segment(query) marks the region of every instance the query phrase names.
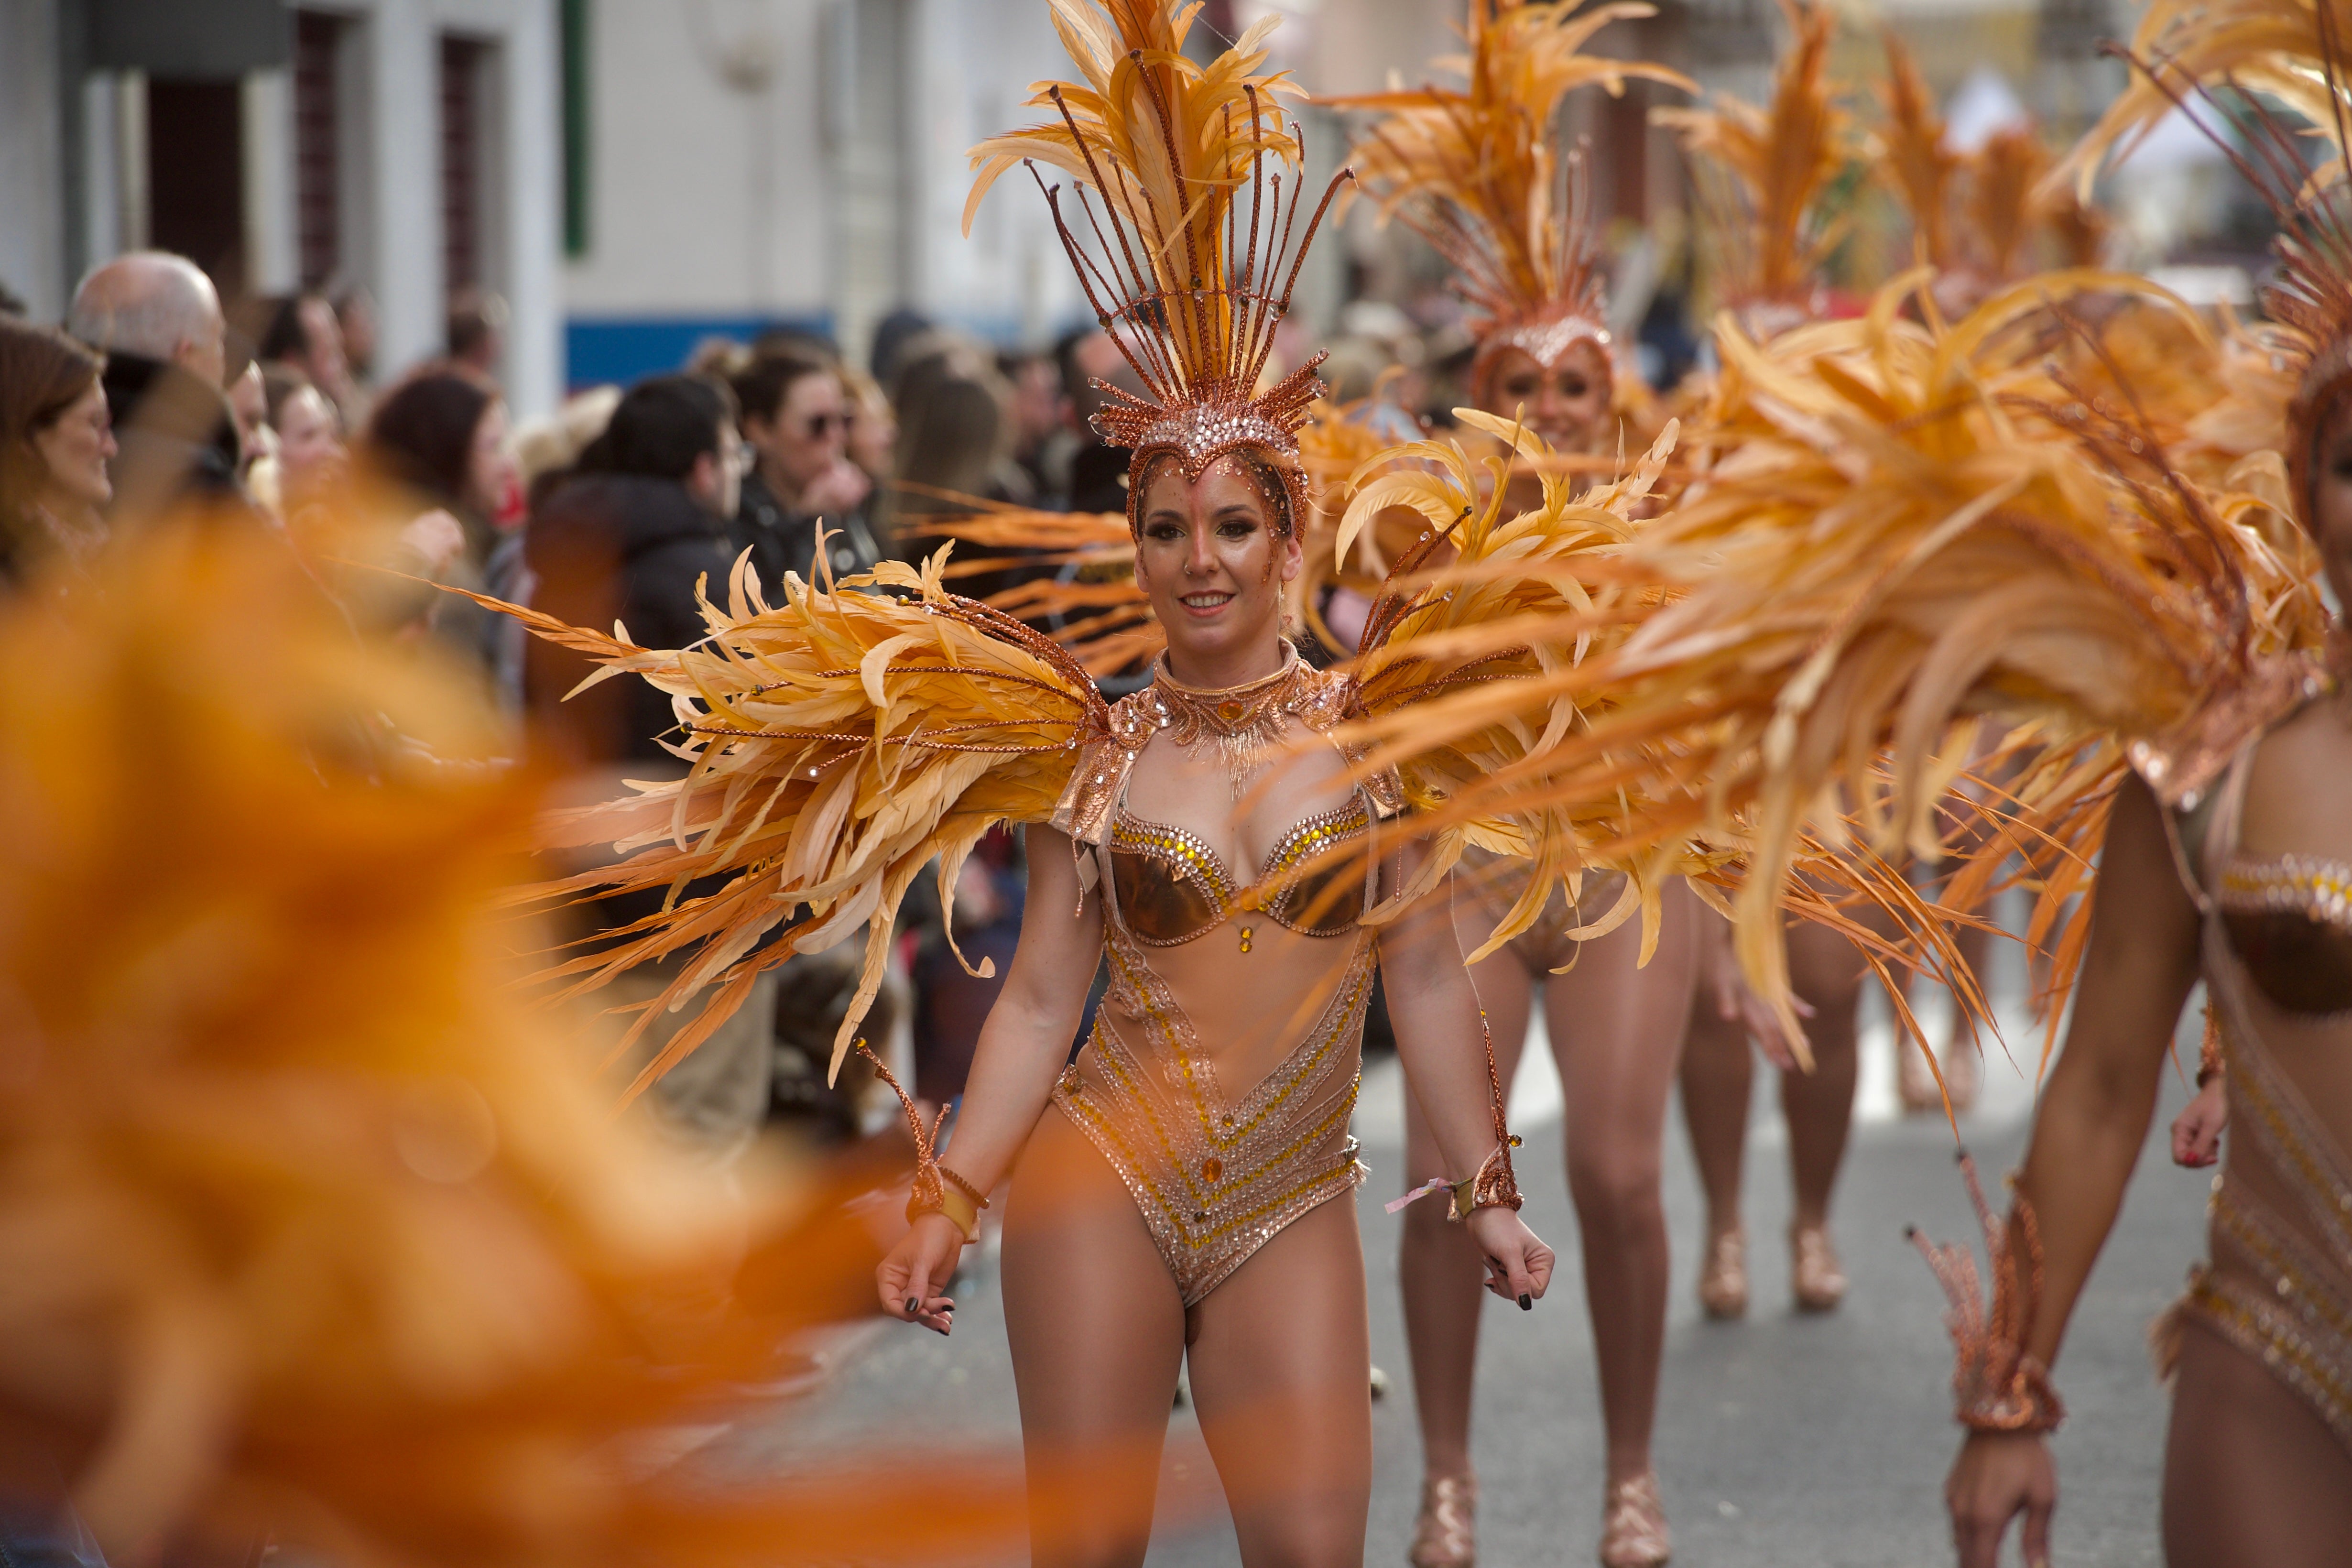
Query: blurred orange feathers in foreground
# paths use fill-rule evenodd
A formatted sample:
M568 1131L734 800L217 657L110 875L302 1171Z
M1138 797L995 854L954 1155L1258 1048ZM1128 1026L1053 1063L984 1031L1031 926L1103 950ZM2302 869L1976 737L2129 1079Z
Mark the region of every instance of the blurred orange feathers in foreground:
M519 852L539 802L535 781L492 765L489 722L417 658L363 645L283 542L253 534L154 529L71 596L32 591L0 619L0 1447L51 1455L88 1523L116 1559L238 1557L262 1536L335 1563L537 1564L971 1561L1020 1549L1022 1493L1008 1458L947 1455L913 1440L745 1489L656 1463L647 1434L720 1421L805 1356L811 1330L870 1310L872 1240L826 1178L740 1166L732 1180L659 1144L591 1078L598 1050L511 990L532 934L489 905L530 869Z

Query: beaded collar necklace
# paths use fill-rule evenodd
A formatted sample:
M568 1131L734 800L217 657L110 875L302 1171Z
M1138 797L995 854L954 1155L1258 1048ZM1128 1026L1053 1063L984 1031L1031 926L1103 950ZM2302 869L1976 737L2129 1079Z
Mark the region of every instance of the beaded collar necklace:
M1297 710L1307 667L1286 639L1283 667L1269 676L1225 689L1202 689L1183 685L1170 674L1164 652L1155 665L1153 683L1146 689L1152 721L1177 744L1190 751L1213 741L1225 768L1234 799L1238 802L1266 764L1267 754L1278 745L1286 719Z

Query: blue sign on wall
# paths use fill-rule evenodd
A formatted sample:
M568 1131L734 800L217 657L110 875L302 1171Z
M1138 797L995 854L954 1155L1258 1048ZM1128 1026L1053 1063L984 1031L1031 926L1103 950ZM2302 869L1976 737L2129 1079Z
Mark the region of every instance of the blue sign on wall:
M698 316L567 318L565 331L567 388L572 391L605 384L629 384L646 376L677 371L705 342L717 337L747 345L765 331L787 331L832 340L828 317Z

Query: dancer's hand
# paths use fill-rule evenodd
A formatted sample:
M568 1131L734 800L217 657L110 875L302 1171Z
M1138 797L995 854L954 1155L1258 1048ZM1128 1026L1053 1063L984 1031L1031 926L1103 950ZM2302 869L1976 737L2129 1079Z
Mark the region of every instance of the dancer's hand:
M2209 1167L2218 1160L2220 1139L2227 1122L2227 1102L2223 1080L2219 1078L2210 1078L2171 1125L2172 1157L2179 1165L2193 1168Z
M952 1299L935 1293L952 1279L965 1241L960 1229L942 1214L924 1214L915 1220L907 1234L886 1256L877 1269L877 1289L883 1310L887 1315L928 1327L944 1336L951 1332L953 1304Z
M1554 1268L1554 1252L1526 1226L1517 1212L1501 1205L1475 1209L1465 1222L1487 1265L1486 1288L1507 1300L1515 1300L1524 1310L1531 1310L1532 1301L1544 1296Z
M2024 1512L2021 1543L2027 1568L2047 1568L2051 1521L2058 1497L2054 1463L2043 1435L1972 1432L1966 1439L1947 1480L1946 1493L1960 1568L1996 1568L2000 1541L2011 1519Z
M1772 1065L1783 1070L1794 1070L1798 1063L1794 1047L1778 1016L1749 984L1739 967L1727 925L1720 931L1720 940L1709 943L1705 953L1706 979L1720 1020L1740 1025L1759 1051ZM1791 997L1792 1007L1801 1018L1813 1017L1815 1010L1801 997Z

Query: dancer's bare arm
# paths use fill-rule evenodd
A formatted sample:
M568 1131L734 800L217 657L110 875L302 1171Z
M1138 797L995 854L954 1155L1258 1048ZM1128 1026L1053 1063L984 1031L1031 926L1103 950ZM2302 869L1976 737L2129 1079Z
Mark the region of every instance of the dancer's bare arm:
M2044 1256L2043 1284L2026 1350L2053 1365L2070 1313L2111 1228L2152 1118L2163 1064L2184 1004L2199 973L2199 917L2175 868L2158 802L2136 777L2125 781L2109 824L2074 1018L2044 1094L2017 1190L2033 1205ZM1948 1480L1947 1491L1961 1568L1993 1568L2001 1534L2017 1512L2025 1512L2023 1548L2027 1563L2047 1562L2049 1516L2056 1500L2054 1470L2042 1436L1979 1434L1967 1438ZM2021 1258L2026 1255L2022 1229L2013 1226L2011 1245Z
M1492 1096L1475 992L1465 965L1452 919L1450 879L1381 930L1378 943L1387 1003L1407 1081L1443 1155L1448 1179L1458 1183L1473 1177L1496 1147ZM1465 1222L1490 1265L1489 1289L1525 1306L1546 1292L1552 1269L1554 1254L1507 1207L1477 1209ZM1383 874L1409 880L1423 849L1415 844L1390 862ZM1425 1202L1444 1201L1444 1194L1433 1194Z
M1008 1173L1044 1110L1067 1057L1102 951L1101 900L1090 891L1082 903L1070 838L1050 826L1035 826L1027 829L1028 889L1022 931L1006 981L983 1026L944 1163L982 1192L992 1192ZM941 1214L921 1215L877 1268L877 1286L885 1311L947 1333L953 1302L934 1293L952 1277L964 1240L955 1224Z

